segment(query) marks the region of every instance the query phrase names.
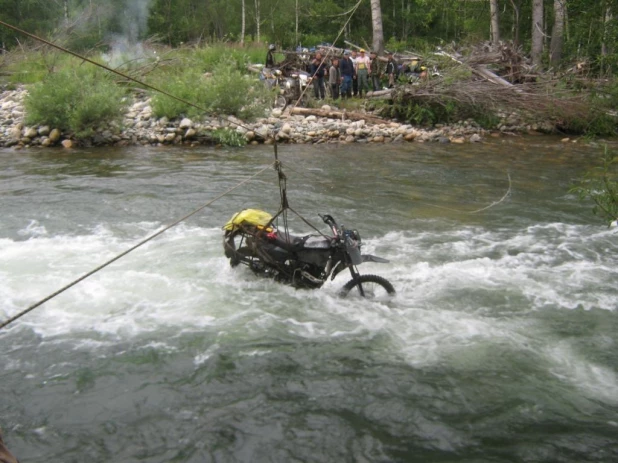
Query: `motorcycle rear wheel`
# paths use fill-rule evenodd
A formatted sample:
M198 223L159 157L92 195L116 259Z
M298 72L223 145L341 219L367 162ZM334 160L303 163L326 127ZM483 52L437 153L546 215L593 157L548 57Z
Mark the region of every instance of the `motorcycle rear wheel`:
M376 299L393 296L396 292L393 286L389 281L382 277L377 275L366 274L364 275L360 275L346 283L340 292L340 296L347 297L354 288L360 297L364 292L364 297L370 299ZM361 293L359 285L363 288Z

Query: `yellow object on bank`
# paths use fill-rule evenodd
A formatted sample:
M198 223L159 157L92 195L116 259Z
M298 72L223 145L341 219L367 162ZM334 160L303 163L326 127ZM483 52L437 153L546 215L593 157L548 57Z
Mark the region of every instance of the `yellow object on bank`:
M233 231L240 227L241 225L246 224L262 228L269 224L273 217L267 212L255 209L246 209L236 214L223 226L224 230Z

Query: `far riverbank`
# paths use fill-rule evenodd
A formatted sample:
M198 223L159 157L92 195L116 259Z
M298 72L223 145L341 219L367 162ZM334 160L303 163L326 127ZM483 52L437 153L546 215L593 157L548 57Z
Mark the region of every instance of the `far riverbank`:
M335 118L296 115L290 116L287 111L272 109L270 116L251 122L242 121L234 117L214 117L206 116L198 120L185 118L172 120L154 117L149 98L143 95L135 95L128 106L121 124L108 124L96 127L92 137L77 140L70 134L49 126L27 126L24 122L25 111L22 102L28 90L23 87L13 90L6 90L0 94L0 147L11 147L19 149L39 146L43 147L60 146L67 148L75 146L188 145L210 145L218 143L211 137L214 130L225 128L231 129L242 135L249 144L272 143L276 141L282 143L306 144L333 143L407 143L412 142L467 143L478 143L489 137L496 137L537 132L547 130L544 126L523 124L515 114L502 114L500 123L492 130L484 129L472 120L461 121L452 125L437 124L430 128L419 127L393 120L385 120L381 123L375 123L375 116L367 113L367 120L352 120L345 117ZM326 104L322 109L331 110Z

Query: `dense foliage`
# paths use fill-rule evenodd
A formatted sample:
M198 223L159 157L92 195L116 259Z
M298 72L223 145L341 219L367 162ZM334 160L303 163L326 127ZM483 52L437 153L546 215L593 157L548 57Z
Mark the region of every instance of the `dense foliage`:
M168 93L193 104L193 106L155 91L152 95L152 105L154 113L157 117L177 118L182 116L197 117L205 112L222 115L234 115L246 120L264 115L265 109L270 107L275 98L272 92L261 82L253 76L246 75L243 71L248 61L248 55L242 55L242 49L217 46L200 49L185 56L179 64L176 60L173 65L160 68L149 80L151 85L164 90Z
M39 124L46 124L53 127L73 132L77 138L89 136L93 133L93 128L99 126L119 120L123 114L124 98L124 91L111 80L109 74L91 66L81 66L74 69L66 69L50 74L42 81L32 86L25 101L26 115L26 123L34 125Z
M571 191L579 195L580 199L585 200L591 200L594 204L593 209L593 213L609 223L618 219L618 156L616 156L606 147L601 161L601 165L589 171Z
M310 46L335 40L347 19L347 13L357 4L356 0L67 0L0 0L2 20L37 34L53 38L75 49L88 49L109 46L120 37L133 41L155 38L165 44L176 47L182 44L221 41L242 41L273 42L285 47ZM381 0L384 37L388 49L419 49L455 41L461 45L490 39L490 1L434 0ZM561 55L563 64L585 61L594 73L616 72L618 63L618 0L564 0L566 21ZM533 30L532 17L533 0L492 0L498 7L500 36L502 40L512 40L530 50ZM370 2L366 0L361 2L346 28L340 46L345 38L362 45L371 43L372 33ZM549 62L550 38L553 32L556 1L544 0L544 38L545 61ZM25 39L9 29L0 27L0 42L9 50ZM243 31L243 4L245 25Z

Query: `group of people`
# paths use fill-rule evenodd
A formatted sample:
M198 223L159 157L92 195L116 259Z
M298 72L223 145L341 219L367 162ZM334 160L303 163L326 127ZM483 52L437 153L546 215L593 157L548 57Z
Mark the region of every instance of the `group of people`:
M382 88L382 77L387 76L389 88L394 87L397 70L397 65L393 57L392 53L388 53L388 60L384 65L373 51L368 56L363 48L358 53L354 51L345 51L342 57L335 57L327 61L321 52L317 52L309 67L309 73L313 83L315 99L325 99L326 81L333 99L357 97L362 98L363 94L371 90L376 91Z

